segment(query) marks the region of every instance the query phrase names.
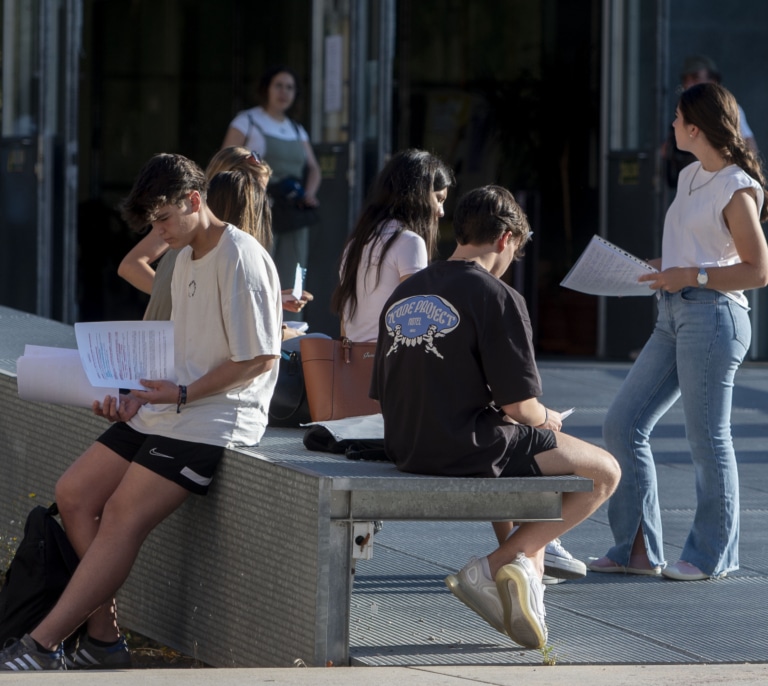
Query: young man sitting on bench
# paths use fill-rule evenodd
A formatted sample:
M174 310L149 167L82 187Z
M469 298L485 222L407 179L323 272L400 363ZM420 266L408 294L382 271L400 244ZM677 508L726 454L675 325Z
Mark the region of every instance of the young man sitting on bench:
M534 355L530 323L524 298L500 279L531 237L527 218L508 190L488 185L465 194L453 214L457 246L448 261L437 261L400 284L387 302L380 318L372 396L380 400L385 427L385 449L401 471L444 476L508 477L573 474L593 480L593 491L562 494L562 521L523 523L494 551L484 558L474 558L461 570L445 580L452 593L489 623L524 648L542 648L547 642L542 578L546 545L591 515L614 492L621 471L611 455L595 446L561 433L561 416L536 400L543 393Z

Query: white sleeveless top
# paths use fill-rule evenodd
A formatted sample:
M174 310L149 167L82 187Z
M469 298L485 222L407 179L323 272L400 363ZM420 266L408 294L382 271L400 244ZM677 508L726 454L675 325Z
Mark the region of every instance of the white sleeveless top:
M697 160L683 169L679 176L677 194L666 214L662 246L662 270L674 267L719 267L741 263L732 237L725 222L723 211L737 190L751 188L759 212L765 198L761 185L736 165L730 165L717 172L707 172ZM746 307L748 302L742 290L721 292Z

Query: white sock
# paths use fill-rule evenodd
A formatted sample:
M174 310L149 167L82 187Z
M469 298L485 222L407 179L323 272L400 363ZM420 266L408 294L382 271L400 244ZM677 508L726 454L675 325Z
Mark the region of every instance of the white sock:
M480 561L483 574L487 580L492 581L488 559L487 557L483 557Z

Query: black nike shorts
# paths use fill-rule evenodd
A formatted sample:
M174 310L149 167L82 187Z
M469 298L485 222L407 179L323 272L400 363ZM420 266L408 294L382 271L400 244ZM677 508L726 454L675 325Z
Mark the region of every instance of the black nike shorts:
M109 427L97 440L104 445L128 461L138 464L178 484L193 493L202 495L206 494L225 449L223 447L140 433L125 423L119 422Z
M557 448L556 434L553 430L535 428L525 425L519 425L519 430L517 440L509 444L505 457L509 458L499 477L542 476L542 471L534 458L537 454Z

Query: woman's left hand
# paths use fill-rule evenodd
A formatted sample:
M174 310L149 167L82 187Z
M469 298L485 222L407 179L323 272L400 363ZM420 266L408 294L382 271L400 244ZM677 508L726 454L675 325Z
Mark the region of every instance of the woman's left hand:
M647 283L651 289L672 293L676 293L686 287L697 286L696 276L698 273L698 269L689 267L673 267L660 272L640 276L638 281Z

